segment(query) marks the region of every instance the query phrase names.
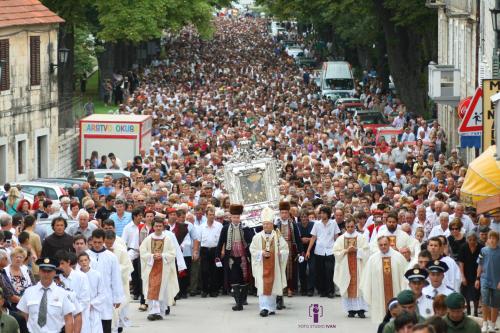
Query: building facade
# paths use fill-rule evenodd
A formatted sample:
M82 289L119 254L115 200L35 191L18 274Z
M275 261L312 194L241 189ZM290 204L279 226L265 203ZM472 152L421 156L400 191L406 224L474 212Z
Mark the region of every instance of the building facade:
M39 177L54 176L57 172L57 162L59 158L57 68L50 65L58 63L58 26L65 21L36 1L30 0L0 1L0 60L3 64L0 82L0 184L11 181L21 181Z
M460 100L473 95L477 87L481 85L483 79L492 78L492 59L494 44L494 34L490 11L495 5L495 0L426 0L426 6L434 8L438 11L438 55L437 64L442 65L451 65L460 71ZM438 104L438 119L448 134L448 149L455 148L460 145L458 129L460 122L457 111L456 105ZM475 151L466 151L467 160L474 158Z

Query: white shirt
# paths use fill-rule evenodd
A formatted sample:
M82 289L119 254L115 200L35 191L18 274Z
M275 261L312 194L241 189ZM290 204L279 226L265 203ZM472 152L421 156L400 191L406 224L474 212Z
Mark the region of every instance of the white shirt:
M199 233L200 237L201 247L213 248L217 246L222 228L224 227L220 222L214 221L211 227L206 223L199 227Z
M452 287L445 285L444 281L444 279L442 283L438 288L434 288L431 284L423 288L422 293L423 295L428 296L432 299L436 296L442 294L446 296L447 296L455 291Z
M138 226L133 223L135 222L130 222L123 228L122 238L125 242L127 247L127 251L131 260L134 260L139 257L139 235L140 231Z
M340 234L340 230L337 224L334 220L329 220L326 225L321 221L316 222L313 227L311 231L311 235L316 236L316 246L314 252L316 255L320 255L325 256L333 255L333 248L335 240L338 234Z
M26 289L17 306L18 310L28 314L27 326L30 333L59 333L64 325L65 325L64 316L73 312L75 308L69 297L68 292L62 288L57 286L54 282L48 287L47 294L47 319L46 324L42 329L38 324L38 316L40 305L44 292L44 288L40 281L36 285Z
M432 238L432 237L444 235L446 237L448 237L450 234L449 228L448 228L445 230L443 230L440 224L435 226L434 226L429 234L428 238Z

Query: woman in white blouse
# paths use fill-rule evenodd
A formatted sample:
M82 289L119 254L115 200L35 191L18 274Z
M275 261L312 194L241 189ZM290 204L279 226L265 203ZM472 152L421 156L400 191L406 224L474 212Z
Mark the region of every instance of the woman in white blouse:
M11 264L6 267L5 272L15 291L18 296L22 296L26 289L34 284L34 279L32 273L29 269L24 263L27 256L27 251L21 247L17 247L12 250L11 255Z

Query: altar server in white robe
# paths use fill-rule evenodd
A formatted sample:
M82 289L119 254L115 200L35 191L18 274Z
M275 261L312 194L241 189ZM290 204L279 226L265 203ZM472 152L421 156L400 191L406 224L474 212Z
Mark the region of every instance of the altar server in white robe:
M73 269L72 266L76 264L77 258L75 254L64 250L59 250L56 254L56 256L59 261L59 268L62 273L58 276L63 286L70 294L75 304L75 308L80 312L74 312L74 326L76 332L81 331L84 314L87 313L90 307L90 287L87 275L86 274L78 270Z
M348 314L348 318L353 318L357 313L360 318L365 318L365 312L368 311L368 306L361 296L360 289L360 281L364 267L369 257L369 245L363 234L357 232L354 218L346 221L346 232L335 241L333 251L336 263L335 267L334 282L338 287L342 298L342 302L344 309Z
M267 207L262 210L261 217L263 230L255 235L252 240L250 247L250 251L252 259L252 271L255 281L255 285L259 298L260 316L265 317L275 314L276 308L276 296L282 296L283 289L287 287L286 267L289 251L287 243L277 230L274 230L274 212L271 208Z
M395 250L399 252L402 248L408 248L411 252L412 258L415 254L415 250L414 244L408 234L404 232L398 224L398 218L397 214L390 213L387 218L386 224L380 227L378 231L374 231L375 235L371 238L370 243L370 249L372 254L378 251L378 245L377 240L382 236L387 236L389 240L390 246Z
M78 266L81 272L85 273L87 276L90 288L90 306L87 312L83 313L82 333L102 333L103 329L101 319L101 314L105 300L105 293L102 278L100 272L90 267L90 259L88 253L84 252L78 256Z
M114 308L118 308L125 298L121 277L121 272L119 262L115 255L104 247L105 233L103 229L97 229L92 232L92 247L87 252L89 255L91 262L91 267L101 273L106 297L103 306L103 310L101 314L101 320L103 324L103 333L111 333L112 320Z
M174 303L174 298L179 290L176 266L176 248L170 237L164 234L164 222L163 218L154 218L153 223L154 233L149 235L140 245L140 252L143 288L144 295L148 304L148 320L154 321L163 319L162 315L168 307Z
M117 257L120 267L122 284L125 297L119 308L113 311L113 332L117 332L118 328L129 327L130 325L130 320L128 317L128 311L130 300L130 279L133 268L132 262L125 247L116 241L116 235L114 231L108 230L105 233L105 247Z
M389 240L387 236L381 236L378 240L379 251L371 255L367 262L362 275L360 284L361 294L363 298L370 306L370 315L372 322L379 323L383 320L388 302L407 286L404 276L407 266L407 262L403 255L391 248L389 244Z

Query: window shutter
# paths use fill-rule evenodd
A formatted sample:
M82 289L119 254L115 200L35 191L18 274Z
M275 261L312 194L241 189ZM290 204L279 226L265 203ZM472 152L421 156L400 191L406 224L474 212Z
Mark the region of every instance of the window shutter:
M2 69L2 76L0 80L0 91L9 90L10 88L10 73L9 50L9 39L1 39L0 42L0 60L4 61Z
M41 78L40 67L40 36L30 36L30 84L33 86L40 85Z

